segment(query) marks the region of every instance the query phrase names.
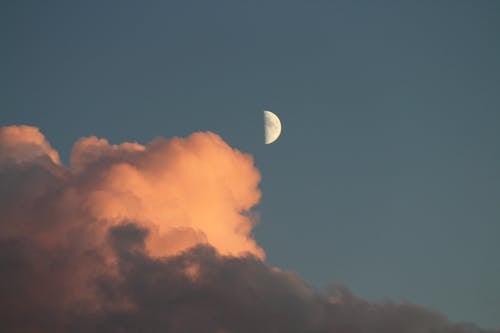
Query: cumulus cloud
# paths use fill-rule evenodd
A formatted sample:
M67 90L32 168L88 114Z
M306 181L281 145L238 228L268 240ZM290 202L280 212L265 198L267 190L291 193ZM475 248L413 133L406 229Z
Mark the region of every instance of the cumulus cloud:
M24 125L22 126L16 126L0 127L0 163L10 160L12 161L19 162L29 161L38 158L46 158L56 164L60 163L58 152L52 148L38 128Z
M294 274L266 265L264 252L252 237L252 229L256 223L248 212L260 201L259 174L250 156L233 149L214 133L196 133L186 138L156 139L147 145L128 143L116 145L95 137L82 138L75 143L71 157L71 167L62 166L57 153L36 127L13 126L0 129L0 321L4 332L318 332L485 332L474 326L454 325L437 312L410 304L368 302L354 296L346 289L340 288L329 294L318 293Z
M200 243L209 243L221 253L235 255L247 252L263 258L264 252L251 237L251 231L255 223L244 213L257 203L260 197L258 186L260 176L250 156L231 148L219 137L212 133L196 133L185 139L177 138L169 140L158 138L146 146L135 143L112 145L105 140L93 137L83 138L75 143L71 156L71 169L60 165L57 153L47 142L38 129L25 126L3 128L0 132L1 162L7 183L3 186L5 197L3 212L11 216L17 223L9 222L9 232L26 226L31 236L38 239L58 237L48 242L59 242L70 229L86 229L84 234L92 234L92 242L101 242L109 227L120 223L125 220L131 220L150 229L150 236L146 242L148 253L154 256L172 255ZM53 224L49 230L41 227L48 223ZM41 221L41 215L48 215Z

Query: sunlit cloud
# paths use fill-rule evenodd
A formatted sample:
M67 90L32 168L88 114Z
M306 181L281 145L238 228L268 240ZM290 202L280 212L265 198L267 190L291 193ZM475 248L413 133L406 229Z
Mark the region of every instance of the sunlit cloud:
M485 332L472 325L454 325L438 312L414 305L388 302L376 303L361 300L342 287L324 295L310 287L296 274L266 265L264 251L251 235L256 222L251 212L260 199L260 175L250 156L231 147L213 132L195 133L186 138L156 139L146 145L135 143L110 144L107 140L91 137L79 139L73 147L70 166L63 166L56 152L37 128L26 126L0 127L0 286L1 290L0 319L6 332L285 332Z

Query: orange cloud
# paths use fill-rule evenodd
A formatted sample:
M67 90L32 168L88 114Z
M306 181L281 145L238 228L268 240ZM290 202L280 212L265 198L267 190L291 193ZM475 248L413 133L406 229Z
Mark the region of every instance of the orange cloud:
M238 255L249 252L263 259L264 253L250 236L254 222L242 213L256 205L260 197L258 186L260 176L250 156L231 148L217 135L208 132L191 134L187 139L176 138L169 140L158 138L146 146L130 143L111 145L105 140L100 140L93 137L81 139L75 144L71 158L75 178L88 179L83 186L76 189L85 202L85 208L94 219L114 225L128 219L149 228L151 233L146 245L151 254L159 256L176 254L199 243L208 243L216 248L221 254Z
M82 138L75 143L71 156L71 169L60 165L58 154L50 145L37 128L26 126L13 126L0 129L1 160L10 160L16 163L46 158L52 161L51 172L59 183L57 193L39 193L43 196L56 195L59 199L51 201L52 208L64 221L58 225L59 232L41 233L40 239L49 243L60 242L61 232L65 234L78 227L87 230L93 243L100 242L110 227L129 220L151 231L145 245L151 256L175 255L198 244L209 244L225 255L241 255L249 253L264 259L264 252L250 235L255 223L245 213L258 203L260 196L258 185L260 177L251 157L230 147L217 135L209 132L193 134L187 138L174 138L170 140L158 138L146 146L135 143L109 144L107 140L94 137Z
M116 145L95 137L82 138L76 142L71 155L71 168L62 165L57 154L37 128L26 126L0 127L0 320L3 331L10 332L227 332L341 332L349 333L376 332L485 332L474 326L454 325L438 312L409 304L373 303L357 298L344 288L331 295L320 294L305 284L297 275L268 266L263 260L264 252L250 235L255 223L246 212L258 203L260 176L250 156L231 148L214 133L195 133L187 138L157 139L146 145L127 143Z
M24 125L20 126L16 126L0 127L0 162L7 160L13 160L19 162L25 162L40 157L48 157L54 164L60 164L59 154L52 148L38 128Z

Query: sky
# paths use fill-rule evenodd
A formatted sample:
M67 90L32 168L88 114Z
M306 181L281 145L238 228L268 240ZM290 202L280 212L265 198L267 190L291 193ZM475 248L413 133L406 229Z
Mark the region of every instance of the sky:
M231 255L245 248L271 266L296 273L312 288L323 291L340 284L367 302L408 302L441 312L453 322L471 322L485 328L500 329L500 95L500 1L313 1L84 1L3 1L0 6L0 126L28 125L33 127L4 131L4 154L12 161L27 161L29 156L50 155L48 171L60 174L61 165L80 167L90 174L77 179L94 184L91 150L98 148L106 166L122 160L141 166L158 163L135 155L135 149L153 155L156 150L174 154L169 139L180 136L180 150L207 149L206 161L210 161L213 141L219 144L241 170L242 199L228 210L228 214L251 208L250 216L242 219L249 242L241 246L239 235L205 233L215 249ZM109 226L112 247L120 254L123 238L130 237L156 256L174 253L179 250L160 248L141 232L151 224L140 224L140 228ZM271 145L264 145L262 110L271 110L279 116L284 127L280 138ZM109 146L103 142L79 139L92 136L108 139L109 143L138 142L137 146ZM107 205L93 215L111 217ZM215 260L209 249L198 256ZM158 136L166 138L164 142L147 145ZM139 262L151 268L148 255ZM224 163L216 170L232 173ZM225 238L235 237L234 244L226 245ZM34 138L28 149L23 138ZM203 130L213 134L189 135ZM185 239L199 239L190 234Z

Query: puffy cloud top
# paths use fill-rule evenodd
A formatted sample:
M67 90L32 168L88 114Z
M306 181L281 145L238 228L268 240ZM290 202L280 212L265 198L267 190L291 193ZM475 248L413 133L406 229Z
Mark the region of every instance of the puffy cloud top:
M0 127L0 163L10 161L19 163L32 161L38 158L42 158L46 157L56 164L60 164L59 154L52 148L38 128L30 126L22 125L20 126L16 126Z
M184 139L176 138L169 140L159 138L145 146L135 143L109 144L107 140L94 137L82 138L75 143L71 156L71 169L61 166L58 155L37 128L26 126L13 126L0 129L0 161L12 161L24 164L24 168L41 160L51 161L52 165L42 168L47 174L37 176L34 169L27 179L31 179L33 187L22 179L14 186L38 193L37 200L50 200L50 207L41 207L45 215L58 212L55 223L65 231L76 226L92 229L94 241L103 238L109 227L128 220L151 230L146 244L149 254L156 256L173 255L198 244L210 244L222 254L240 255L249 252L262 259L265 253L250 236L255 223L244 213L252 208L260 198L258 186L260 176L250 156L231 148L218 135L211 133L196 133ZM27 223L34 225L43 224L40 214L25 217ZM50 186L34 190L35 185L48 182ZM9 212L16 207L5 207ZM23 202L27 198L17 198Z

